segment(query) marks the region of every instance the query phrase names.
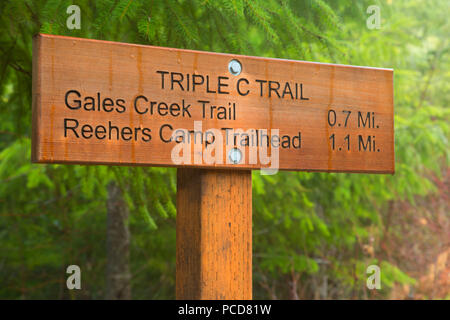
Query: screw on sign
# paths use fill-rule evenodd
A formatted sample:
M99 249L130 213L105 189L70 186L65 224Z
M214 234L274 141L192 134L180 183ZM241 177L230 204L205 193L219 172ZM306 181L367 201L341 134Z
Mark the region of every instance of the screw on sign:
M236 76L240 74L242 70L242 67L239 61L233 59L233 60L230 61L228 68L231 74L235 75Z
M389 69L371 68L233 55L111 42L40 34L33 39L33 123L32 162L46 163L165 166L177 168L177 230L176 296L182 299L252 299L252 209L251 170L289 170L368 173L394 173L393 71Z
M240 150L236 148L234 148L230 150L229 155L230 160L235 164L236 164L240 162L242 158L242 154Z

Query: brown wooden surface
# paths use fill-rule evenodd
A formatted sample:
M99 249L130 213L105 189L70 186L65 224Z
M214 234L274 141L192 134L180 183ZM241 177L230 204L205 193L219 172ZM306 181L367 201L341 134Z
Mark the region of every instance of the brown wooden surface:
M177 178L177 205L176 246L177 250L176 263L176 299L252 299L252 204L251 171L243 170L221 170L187 169L178 169Z
M394 173L393 70L369 68L213 53L110 42L40 34L35 37L33 52L33 143L32 158L34 162L136 165L252 169L267 167L259 162L250 164L246 155L246 164L213 164L197 163L174 165L170 153L176 142L163 143L158 134L162 124L170 124L174 128L193 129L194 120L201 120L203 131L210 128L279 129L280 134L291 138L301 132L301 148L279 148L279 168L283 170L297 170ZM129 127L139 134L143 128L151 129L151 142L142 141L142 136L129 141L113 138L98 139L95 135L90 139L76 138L70 129L64 137L64 119L76 119L79 123L78 131L84 125L108 127L109 122L120 128ZM101 111L71 110L65 105L65 94L70 90L77 90L83 99L88 96L96 98L100 92L100 98L123 99L126 110L122 113ZM184 117L138 114L133 108L133 100L141 94L150 101L179 103L183 100L190 105L191 117ZM169 82L161 89L161 78L157 70L193 75L209 75L209 90L216 93L208 93L205 84L198 86L196 91L182 91L176 82L172 90ZM283 89L287 83L302 85L304 97L310 100L292 99L288 93L283 100L271 90L271 98L267 96L268 88L263 87L263 96L260 96L260 84L256 80L277 81ZM202 108L198 100L207 100L214 105L236 104L235 119L202 118ZM358 127L358 112L365 117L369 113L375 117L375 128ZM242 63L243 71L239 76L232 76L227 69L230 59L237 59ZM228 87L221 87L230 94L218 94L218 76L228 77ZM364 145L370 135L375 142L372 151L361 151L360 134ZM250 90L247 96L240 96L235 88L240 78L248 79L249 84L241 82L241 91ZM333 127L327 123L330 109L337 113L337 120ZM336 140L334 151L330 137L334 134ZM346 111L352 112L345 127ZM350 144L343 139L349 134Z

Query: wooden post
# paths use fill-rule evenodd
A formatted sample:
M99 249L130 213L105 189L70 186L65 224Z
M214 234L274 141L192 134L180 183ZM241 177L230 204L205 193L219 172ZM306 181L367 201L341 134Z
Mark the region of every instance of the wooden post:
M177 211L176 234L176 299L252 299L252 201L251 170L229 170L187 169L182 168L177 171Z

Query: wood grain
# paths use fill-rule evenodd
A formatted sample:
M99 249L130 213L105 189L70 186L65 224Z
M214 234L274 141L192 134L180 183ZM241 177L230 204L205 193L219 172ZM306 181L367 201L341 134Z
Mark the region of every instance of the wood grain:
M177 176L177 207L176 240L177 255L176 260L176 299L252 299L252 202L251 171L245 170L224 170L186 169L178 169Z
M245 158L240 164L227 163L227 152L223 152L223 160L207 164L203 158L194 159L196 152L203 155L206 147L203 143L198 152L192 144L188 161L176 164L170 156L176 142L163 142L159 134L162 127L163 139L167 140L173 131L168 127L194 130L194 121L201 121L202 130L232 128L245 130L268 129L272 135L279 129L279 136L291 140L280 148L278 166L282 170L387 173L394 173L393 70L244 56L157 47L40 34L35 37L33 52L33 140L32 161L43 163L69 163L131 165L249 169L266 168L275 163L274 157L269 164L262 163L259 156L253 163L249 163L248 148L242 147ZM219 118L216 107L212 119L210 105L225 106L236 105L228 120ZM176 103L181 107L183 101L190 106L184 117L173 106L172 113L161 104L160 112L155 111L158 103L164 102L168 105ZM240 61L243 68L241 75L235 76L228 71L228 62L233 59ZM96 111L88 111L83 108L91 96ZM193 76L204 82L193 91ZM150 130L151 141L143 141L145 128ZM198 101L209 101L204 119L203 104ZM81 100L82 108L77 110L75 100ZM156 103L152 115L149 110L152 101ZM270 145L268 153L274 155L275 146ZM125 131L125 135L117 133L114 127ZM162 89L163 75L157 71L166 72ZM86 139L81 131L82 127L86 129ZM295 136L298 141L296 149L293 142ZM184 82L177 82L180 73ZM133 106L136 99L138 112ZM146 107L148 113L140 114ZM79 93L79 99L71 89ZM188 86L187 77L192 81Z

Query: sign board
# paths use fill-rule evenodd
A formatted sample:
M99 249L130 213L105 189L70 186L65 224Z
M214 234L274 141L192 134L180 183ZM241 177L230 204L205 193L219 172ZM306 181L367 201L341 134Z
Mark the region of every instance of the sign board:
M393 70L213 53L39 34L33 40L33 135L32 160L41 163L65 163L254 169L263 168L315 171L394 173Z

